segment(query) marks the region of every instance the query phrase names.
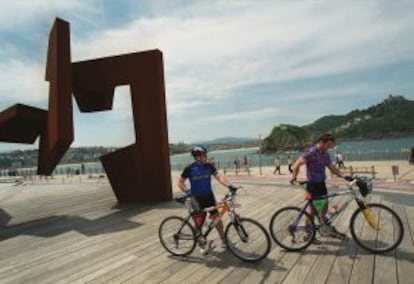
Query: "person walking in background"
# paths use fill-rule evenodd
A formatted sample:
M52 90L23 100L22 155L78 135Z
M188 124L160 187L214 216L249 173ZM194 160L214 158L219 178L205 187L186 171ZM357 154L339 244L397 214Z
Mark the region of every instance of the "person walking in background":
M338 151L337 156L337 166L341 169L345 169L344 161L343 156L340 151L339 153Z
M339 167L337 166L339 166L338 153L339 153L335 147L335 166Z
M246 170L247 168L248 170L249 164L249 160L247 156L245 155L243 158L243 164Z
M292 172L292 170L293 160L289 155L287 158L288 165L288 169L291 174Z
M276 157L274 161L274 164L275 168L273 174L279 173L277 174L281 175L281 162L279 158L280 157Z
M234 159L234 163L233 161L235 168L235 170L237 173L240 167L240 161L238 156Z

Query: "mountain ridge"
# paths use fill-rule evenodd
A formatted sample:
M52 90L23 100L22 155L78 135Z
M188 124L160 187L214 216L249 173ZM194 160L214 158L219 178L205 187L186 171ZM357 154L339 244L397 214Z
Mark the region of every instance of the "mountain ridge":
M315 141L318 136L323 133L330 133L340 140L345 141L367 139L376 139L406 137L414 135L414 101L406 99L404 96L399 96L389 95L388 98L377 104L364 109L359 109L353 110L343 115L327 115L320 118L309 124L302 126L283 124L274 127L270 133L264 140L262 146L262 151L271 153L273 152L289 150L298 150Z

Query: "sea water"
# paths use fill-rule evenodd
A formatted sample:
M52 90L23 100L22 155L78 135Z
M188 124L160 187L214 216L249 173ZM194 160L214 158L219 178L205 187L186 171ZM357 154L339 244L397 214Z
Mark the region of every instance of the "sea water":
M359 141L343 142L337 145L330 152L333 161L334 160L336 151L340 151L343 156L345 161L364 161L387 160L408 160L410 154L411 148L414 148L414 137L407 138L372 140L363 140ZM259 147L254 148L213 151L209 152L209 158L212 158L217 167L221 168L228 167L234 167L236 158L240 161L240 167L243 167L244 156L248 159L250 167L255 167L260 165L265 166L273 165L273 161L277 157L281 160L282 164L286 164L289 155L294 161L300 155L300 151L296 151L268 154L260 154L258 151ZM181 170L194 160L189 153L171 155L170 160L172 170ZM70 165L60 165L55 169L54 174L68 174L68 167L71 173L75 173L77 170L81 171L81 164L72 164ZM100 162L90 162L84 164L86 174L94 174L103 173L104 170ZM31 174L35 174L35 168L27 169ZM7 175L5 170L0 171L1 176Z

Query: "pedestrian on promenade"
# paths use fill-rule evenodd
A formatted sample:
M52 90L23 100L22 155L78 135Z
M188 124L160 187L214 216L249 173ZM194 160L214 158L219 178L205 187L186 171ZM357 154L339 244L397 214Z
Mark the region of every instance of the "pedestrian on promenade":
M281 175L281 162L279 158L280 157L276 157L274 161L274 164L275 168L273 174L279 173L277 174Z
M287 157L288 165L288 169L291 174L292 172L293 159L289 156Z
M238 156L234 159L234 163L233 161L235 168L235 170L237 173L240 167L240 161Z
M343 156L340 151L339 153L338 151L337 156L337 163L339 168L341 169L345 169L344 161Z
M249 166L249 160L247 156L245 155L243 158L243 164L245 169L248 170Z

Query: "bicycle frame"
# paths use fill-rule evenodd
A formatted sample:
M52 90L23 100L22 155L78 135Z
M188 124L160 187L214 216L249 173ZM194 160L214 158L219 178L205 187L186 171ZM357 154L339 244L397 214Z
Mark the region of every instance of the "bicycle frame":
M325 225L330 224L348 207L352 200L356 201L359 207L364 208L366 203L362 200L361 196L352 186L354 183L349 184L347 189L339 192L329 193L325 195L321 196L317 198L308 198L304 206L302 207L300 212L296 218L293 224L296 227L299 223L300 220L310 206L314 212L318 212L312 202L316 200L331 199L341 196L349 195L353 197L349 199L341 206L341 208L334 213L325 220L321 216L320 214L313 214L316 215L320 225Z
M217 205L202 209L207 215L207 213L211 214L212 211L217 210L218 214L217 215L209 225L207 229L203 234L202 229L198 230L197 231L197 236L203 236L205 239L209 235L211 231L215 228L224 215L228 213L232 221L236 218L237 214L235 212L235 207L233 199L233 196L229 196L228 198L225 198L219 203ZM184 216L184 221L178 232L182 231L181 230L184 226L185 222L188 222L191 218L191 213L189 213L185 218Z

